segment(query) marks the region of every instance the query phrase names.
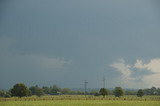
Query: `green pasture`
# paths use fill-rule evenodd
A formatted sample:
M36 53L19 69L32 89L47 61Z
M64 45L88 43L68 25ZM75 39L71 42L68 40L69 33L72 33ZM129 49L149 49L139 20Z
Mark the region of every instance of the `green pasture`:
M86 95L88 96L80 95L60 95L56 96L46 96L38 97L34 96L28 97L19 98L15 97L7 98L0 98L0 106L160 106L160 96L150 96L138 97L130 95L128 96L124 96L119 98L112 95L106 96L104 99L102 96L98 96Z
M53 96L49 95L45 95L47 96L36 97L38 96L24 97L20 98L16 97L6 98L0 98L0 101L37 101L41 100L39 101L43 100L41 101L54 100L116 100L131 101L160 101L160 96L148 96L138 97L135 95L127 95L120 97L116 97L113 95L109 95L104 98L101 96L85 95L87 96L83 95L55 95Z
M118 101L120 100L116 101L112 101L100 100L60 100L52 101L48 100L50 101L9 101L5 102L7 101L2 101L0 102L0 106L160 106L160 101Z

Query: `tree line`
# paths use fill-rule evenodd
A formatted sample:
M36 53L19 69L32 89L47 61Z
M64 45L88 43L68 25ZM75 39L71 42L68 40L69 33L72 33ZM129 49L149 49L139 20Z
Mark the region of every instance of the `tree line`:
M74 90L67 88L60 88L59 86L55 85L48 87L47 86L39 87L38 85L29 87L29 89L25 84L21 83L17 83L19 84L15 84L11 89L7 91L3 90L0 90L0 97L20 97L36 95L36 96L41 97L43 95L66 95L64 94L71 95L84 95L85 93L84 91L78 90ZM144 95L160 95L160 88L153 87L151 88L135 90L125 90L120 87L116 87L112 90L109 90L105 88L102 88L98 90L92 90L89 92L87 92L87 95L91 95L98 96L102 95L104 98L107 95L115 95L115 97L120 97L124 95L137 95L138 97L142 97Z

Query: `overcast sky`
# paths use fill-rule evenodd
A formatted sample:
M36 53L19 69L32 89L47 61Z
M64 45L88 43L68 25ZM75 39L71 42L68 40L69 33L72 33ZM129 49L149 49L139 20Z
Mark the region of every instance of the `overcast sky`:
M160 11L158 0L6 0L1 0L0 3L0 89L6 89L10 88L17 83L23 83L29 86L38 84L40 86L50 86L56 84L61 87L78 88L84 88L84 81L87 80L89 88L99 88L103 87L102 79L105 75L106 79L106 87L111 88L116 86L120 86L124 88L145 88L154 86L156 87L160 87Z

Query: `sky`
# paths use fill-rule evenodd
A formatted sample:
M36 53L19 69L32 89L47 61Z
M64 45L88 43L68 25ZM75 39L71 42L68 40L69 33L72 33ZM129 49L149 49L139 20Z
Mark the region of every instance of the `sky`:
M87 88L99 88L103 87L103 77L106 77L106 88L113 88L117 86L120 86L124 88L150 88L153 86L160 87L160 15L159 11L160 2L157 0L6 0L1 0L0 3L0 89L8 89L17 83L23 83L29 86L37 85L42 86L51 86L55 84L61 87L76 88L84 88L84 82L86 79L88 83Z

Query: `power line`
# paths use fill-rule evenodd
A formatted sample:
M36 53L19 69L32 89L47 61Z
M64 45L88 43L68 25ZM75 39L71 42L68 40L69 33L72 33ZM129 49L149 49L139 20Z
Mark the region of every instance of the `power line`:
M85 86L85 96L87 93L87 86L88 82L85 80L84 84Z
M105 88L105 75L103 78L103 88Z

